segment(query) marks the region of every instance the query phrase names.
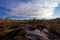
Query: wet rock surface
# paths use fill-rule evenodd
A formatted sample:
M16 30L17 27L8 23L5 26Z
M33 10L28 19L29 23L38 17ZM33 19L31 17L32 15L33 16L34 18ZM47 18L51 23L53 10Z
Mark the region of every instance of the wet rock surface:
M19 24L19 27L18 27L14 30L8 33L4 36L2 36L4 37L0 36L0 40L59 40L59 36L53 33L52 33L49 31L43 26L38 26L34 28L28 27L25 29L26 28L22 27L23 25L20 26Z

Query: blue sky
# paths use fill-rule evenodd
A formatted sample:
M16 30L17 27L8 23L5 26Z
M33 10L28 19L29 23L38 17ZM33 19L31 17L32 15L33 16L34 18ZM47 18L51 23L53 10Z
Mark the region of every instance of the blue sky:
M60 4L59 0L0 0L0 18L3 17L1 18L8 17L9 17L13 19L26 19L35 17L35 18L39 19L44 18L49 19L53 18L60 17Z
M55 11L54 14L55 12L54 16L59 17L60 17L60 4L55 10Z

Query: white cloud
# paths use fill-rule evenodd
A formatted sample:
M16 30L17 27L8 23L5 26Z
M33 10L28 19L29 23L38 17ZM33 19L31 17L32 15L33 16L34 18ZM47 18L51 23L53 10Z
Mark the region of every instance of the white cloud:
M58 7L58 0L31 0L25 3L26 2L23 2L19 3L15 5L16 4L11 5L12 7L11 8L11 12L9 14L13 16L23 16L34 17L39 18L37 19L44 18L49 19L55 17L53 16L55 8Z

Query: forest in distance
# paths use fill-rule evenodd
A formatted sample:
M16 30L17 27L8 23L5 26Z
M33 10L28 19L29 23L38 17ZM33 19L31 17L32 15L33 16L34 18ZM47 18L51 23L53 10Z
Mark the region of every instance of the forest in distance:
M6 19L0 19L0 40L60 40L60 18L53 19L49 20L42 20L44 19L40 20L36 19L35 18L31 20L30 19L28 20L12 20L8 18L4 18Z

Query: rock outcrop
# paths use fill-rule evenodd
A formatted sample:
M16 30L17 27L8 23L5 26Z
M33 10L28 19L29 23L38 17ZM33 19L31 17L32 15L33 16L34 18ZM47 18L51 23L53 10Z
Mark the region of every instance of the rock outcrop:
M3 37L0 37L0 40L59 40L59 36L53 33L52 33L49 31L43 26L38 26L34 28L29 27L25 28L21 26L12 31L8 33Z

